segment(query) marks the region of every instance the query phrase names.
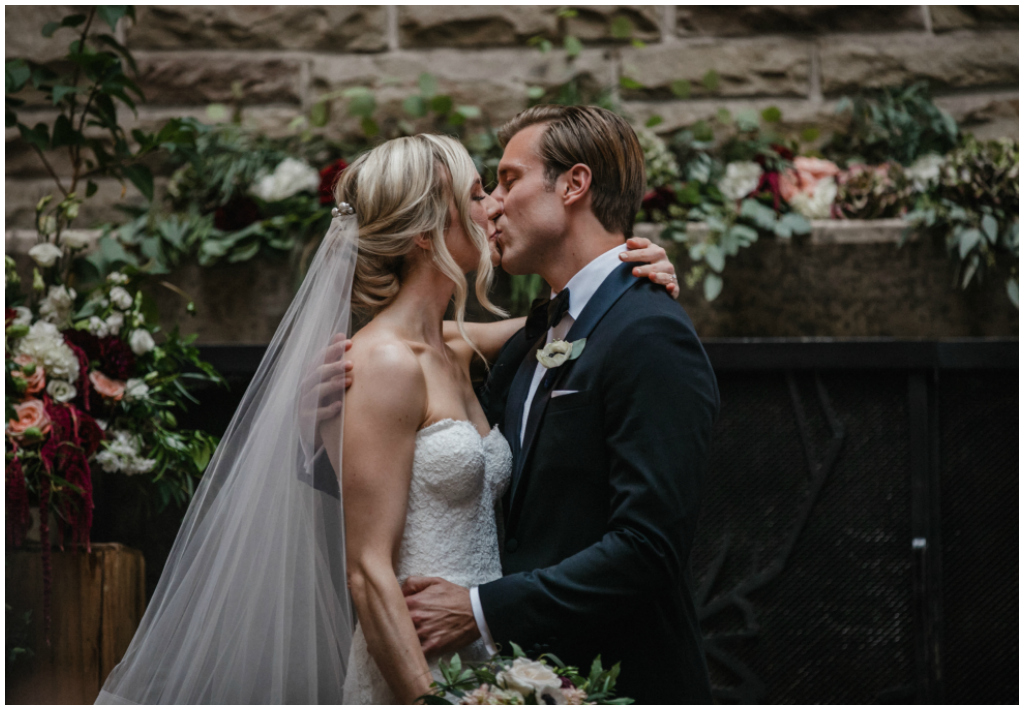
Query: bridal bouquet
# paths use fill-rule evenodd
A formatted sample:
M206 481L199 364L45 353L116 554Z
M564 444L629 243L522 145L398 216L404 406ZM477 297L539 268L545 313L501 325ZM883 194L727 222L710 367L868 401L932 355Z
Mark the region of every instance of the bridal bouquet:
M594 661L587 676L583 676L576 667L566 666L553 654L542 654L538 660L530 660L516 644L512 644L513 654L512 658L496 655L485 663L464 665L456 653L450 662L442 661L439 666L444 682L433 682L438 694L422 696L426 704L497 705L553 704L558 705L611 704L632 704L632 698L615 698L615 686L620 670L618 662L609 670L604 669L599 655Z

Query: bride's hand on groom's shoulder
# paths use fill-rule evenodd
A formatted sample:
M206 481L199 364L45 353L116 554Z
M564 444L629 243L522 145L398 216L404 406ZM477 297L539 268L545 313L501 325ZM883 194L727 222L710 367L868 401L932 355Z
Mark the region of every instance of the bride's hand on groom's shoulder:
M637 262L642 265L635 266L632 272L635 277L646 277L656 284L664 286L672 298L678 299L680 291L674 265L670 261L664 248L643 237L630 237L626 243L628 250L621 253L620 258L625 262Z
M455 651L477 640L480 636L473 613L469 589L436 577L419 577L411 576L402 584L402 591L424 653L428 657Z

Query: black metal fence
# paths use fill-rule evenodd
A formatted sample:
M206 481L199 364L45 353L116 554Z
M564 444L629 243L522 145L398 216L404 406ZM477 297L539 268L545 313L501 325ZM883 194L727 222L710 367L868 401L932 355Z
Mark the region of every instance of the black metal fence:
M719 702L813 703L936 702L959 703L1017 703L1018 694L1018 340L912 341L761 340L712 340L705 344L719 379L722 399L693 563L713 685ZM184 425L222 433L263 353L261 346L203 347L203 355L230 379L232 391L209 390ZM173 540L173 528L163 538L151 536L147 557L152 587L161 568L160 551Z

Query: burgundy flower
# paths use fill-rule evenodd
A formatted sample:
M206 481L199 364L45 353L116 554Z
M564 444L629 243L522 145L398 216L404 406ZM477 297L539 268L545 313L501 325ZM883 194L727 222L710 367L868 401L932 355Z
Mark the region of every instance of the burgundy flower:
M771 144L772 150L776 152L779 156L785 160L790 161L794 159L795 155L792 150L780 144Z
M762 173L758 186L753 193L758 194L765 192L769 193L772 197L775 211L779 210L781 201L780 182L780 174L775 171Z
M665 212L671 204L675 204L676 196L674 191L671 187L662 186L650 191L644 195L642 202L642 209L649 213L653 210Z
M132 376L135 366L135 357L128 345L116 336L107 336L100 339L100 359L101 363L100 370L110 378L123 381L128 379Z
M73 408L73 415L77 419L78 438L78 442L87 458L92 456L99 448L101 443L105 438L105 434L94 418L79 410Z
M10 308L5 307L5 329L10 326L11 322L17 317L17 312Z
M30 517L28 495L23 469L19 458L15 456L7 465L5 470L7 511L6 516L7 545L20 546L30 525Z
M214 227L220 230L228 232L240 230L262 219L259 208L255 201L245 195L233 197L224 205L216 209L214 215Z
M90 383L88 375L89 365L89 359L84 350L80 347L68 341L65 335L65 341L77 357L79 364L79 374L75 384L77 390L77 394L73 401L79 403L89 412L91 408L90 397Z
M86 357L86 364L89 361L100 360L101 354L100 340L97 336L84 330L68 329L62 332L66 343L73 347L77 347L83 352Z
M348 165L345 160L339 158L320 170L319 202L324 205L331 204L335 201L334 188L341 173Z

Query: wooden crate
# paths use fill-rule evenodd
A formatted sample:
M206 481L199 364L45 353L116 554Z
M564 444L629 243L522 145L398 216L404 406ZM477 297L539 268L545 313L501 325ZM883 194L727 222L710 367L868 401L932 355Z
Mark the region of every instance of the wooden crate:
M20 658L6 675L6 702L12 704L92 704L104 680L126 651L145 610L144 560L141 552L117 543L101 543L92 545L92 551L79 550L53 551L50 644L45 641L43 619L43 585L41 552L37 549L7 551L6 600L14 613L31 610L29 645L34 655L29 659Z

